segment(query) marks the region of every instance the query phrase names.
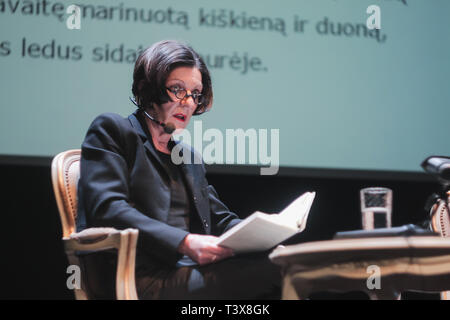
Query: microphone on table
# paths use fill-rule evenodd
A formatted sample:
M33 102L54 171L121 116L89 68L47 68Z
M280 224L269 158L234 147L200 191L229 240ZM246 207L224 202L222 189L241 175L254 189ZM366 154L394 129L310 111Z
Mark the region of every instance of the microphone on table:
M151 116L142 108L138 105L134 98L130 97L129 98L137 107L141 109L148 118L153 121L159 125L163 127L165 133L170 134L172 134L176 129L175 125L171 122L164 123L157 120Z

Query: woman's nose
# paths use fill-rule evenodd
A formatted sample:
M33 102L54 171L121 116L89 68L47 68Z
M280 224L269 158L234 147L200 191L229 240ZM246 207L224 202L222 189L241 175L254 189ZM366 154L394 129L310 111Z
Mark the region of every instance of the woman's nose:
M186 92L187 92L186 96L182 99L183 104L189 104L190 107L195 107L197 106L192 95L191 96L191 91L187 90Z

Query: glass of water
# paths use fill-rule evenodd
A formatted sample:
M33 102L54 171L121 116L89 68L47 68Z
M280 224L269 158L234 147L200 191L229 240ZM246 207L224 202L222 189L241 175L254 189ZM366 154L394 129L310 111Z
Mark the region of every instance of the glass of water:
M364 230L370 230L378 228L392 228L392 190L387 188L379 187L371 187L360 190L362 221L362 226Z

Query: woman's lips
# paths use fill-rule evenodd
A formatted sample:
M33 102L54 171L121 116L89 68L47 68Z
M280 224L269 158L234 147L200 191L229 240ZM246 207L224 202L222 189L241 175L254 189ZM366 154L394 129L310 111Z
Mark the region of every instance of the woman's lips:
M184 114L178 113L173 115L177 120L184 122L186 121L186 116Z

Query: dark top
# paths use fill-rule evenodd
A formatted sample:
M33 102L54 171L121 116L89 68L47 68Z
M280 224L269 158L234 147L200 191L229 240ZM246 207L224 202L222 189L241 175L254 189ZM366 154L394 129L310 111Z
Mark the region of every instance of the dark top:
M190 199L183 176L182 177L181 167L173 163L170 154L167 154L157 151L162 160L170 179L170 184L171 200L167 223L172 226L179 228L185 231L190 231L189 225L190 217L189 215L192 209Z

